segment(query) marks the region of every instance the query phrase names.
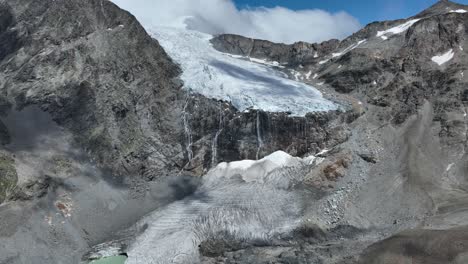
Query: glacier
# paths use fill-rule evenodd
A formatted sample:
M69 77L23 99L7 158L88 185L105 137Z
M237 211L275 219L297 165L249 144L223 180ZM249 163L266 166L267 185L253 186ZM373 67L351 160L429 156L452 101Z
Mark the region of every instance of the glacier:
M159 210L153 212L137 223L138 229L144 230L141 234L137 235L128 248L128 264L163 264L172 263L189 264L198 263L199 256L198 245L208 239L226 239L231 238L241 240L269 241L273 238L287 234L299 227L303 222L303 201L309 199L295 189L306 168L319 160L313 156L302 158L293 157L283 151L278 151L258 161L250 160L245 160L228 163L224 162L219 164L208 172L196 192Z
M209 41L214 37L211 35L187 29L181 26L154 26L146 30L157 40L173 60L179 64L183 71L181 78L184 82L184 88L192 93L197 93L206 97L231 102L240 112L249 109L257 109L269 112L288 112L293 116L305 116L308 112L328 111L340 108L337 104L324 98L317 89L309 85L289 79L278 69L277 63L267 63L263 60L241 58L220 52L214 49Z

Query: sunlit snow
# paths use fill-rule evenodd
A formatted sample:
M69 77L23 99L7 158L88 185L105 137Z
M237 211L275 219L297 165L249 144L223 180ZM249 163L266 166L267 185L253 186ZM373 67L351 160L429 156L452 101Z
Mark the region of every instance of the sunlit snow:
M407 30L417 22L421 19L412 19L414 20L410 20L402 24L391 28L384 31L378 31L376 36L379 37L380 37L385 40L389 38L388 37L395 34L399 34Z
M320 61L319 64L324 64L328 62L329 61L327 58L326 60Z
M360 40L362 41L358 41L357 43L352 45L348 47L342 51L337 53L332 53L332 56L333 58L342 56L343 55L356 48L363 43L367 41L365 40Z
M250 58L249 60L241 59L217 51L210 44L211 35L178 27L156 27L149 30L153 37L158 40L166 51L181 67L183 71L181 77L184 82L184 87L195 93L201 94L207 97L231 102L238 110L243 111L248 108L259 109L270 112L290 112L295 116L303 116L309 112L334 110L339 107L332 102L323 98L321 93L313 87L306 84L288 79L283 74L270 66L280 66L277 62L268 62L264 60Z
M439 65L441 65L451 60L454 56L454 54L453 49L451 49L445 53L444 54L432 57L432 61L438 64Z
M468 12L468 11L463 9L459 9L457 10L451 10L450 13L464 13Z

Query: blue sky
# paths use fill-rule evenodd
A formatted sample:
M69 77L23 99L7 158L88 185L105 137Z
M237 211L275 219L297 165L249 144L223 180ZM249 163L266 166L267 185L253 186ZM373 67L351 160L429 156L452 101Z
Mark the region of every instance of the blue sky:
M263 6L268 7L281 6L296 10L305 9L322 9L330 12L345 11L358 19L364 25L374 21L389 20L412 16L437 2L437 0L233 0L240 9L248 6L252 7ZM465 4L468 4L468 0L455 0L454 2Z

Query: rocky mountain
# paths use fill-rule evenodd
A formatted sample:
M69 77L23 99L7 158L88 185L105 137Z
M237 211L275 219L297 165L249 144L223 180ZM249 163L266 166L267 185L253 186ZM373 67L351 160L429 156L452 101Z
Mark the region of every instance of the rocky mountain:
M144 28L132 15L106 0L62 1L0 0L0 222L0 263L77 263L104 255L127 254L129 263L354 263L466 263L467 199L467 91L468 7L443 0L414 17L395 21L374 22L342 41L336 40L315 44L301 42L288 45L231 35L209 36L179 28Z

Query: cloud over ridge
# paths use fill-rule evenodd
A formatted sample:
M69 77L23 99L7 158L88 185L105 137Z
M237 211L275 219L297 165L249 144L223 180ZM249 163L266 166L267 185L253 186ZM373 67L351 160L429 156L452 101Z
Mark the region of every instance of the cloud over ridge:
M345 12L330 13L319 9L301 10L292 10L282 7L267 8L263 7L242 9L238 9L231 0L111 0L116 4L134 14L145 27L164 25L180 24L184 17L188 28L211 34L231 33L249 37L269 40L275 42L291 43L299 41L319 42L335 38L341 39L358 30L361 26L358 20Z

